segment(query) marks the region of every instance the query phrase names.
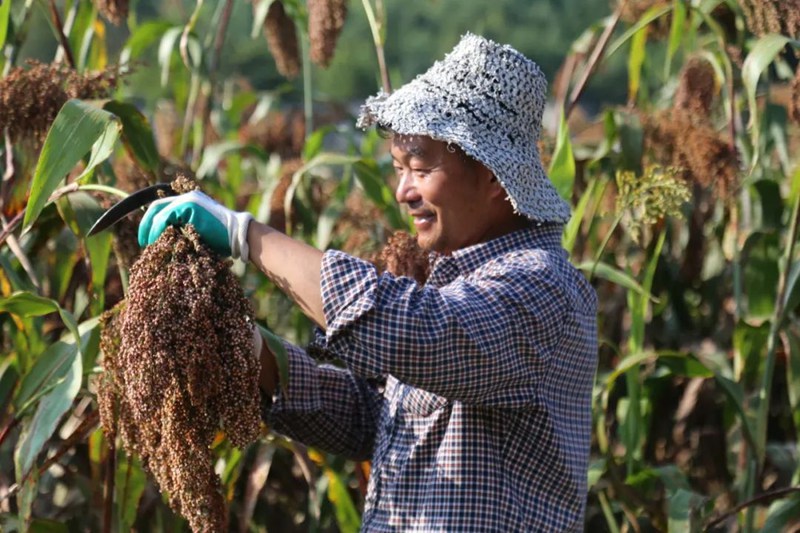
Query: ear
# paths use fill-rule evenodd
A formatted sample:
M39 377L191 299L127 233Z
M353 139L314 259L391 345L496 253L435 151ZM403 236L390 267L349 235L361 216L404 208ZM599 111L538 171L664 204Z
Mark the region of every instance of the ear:
M488 186L488 194L490 199L500 198L504 199L507 195L506 191L502 186L500 182L494 174L486 168L487 174L485 178L489 181Z

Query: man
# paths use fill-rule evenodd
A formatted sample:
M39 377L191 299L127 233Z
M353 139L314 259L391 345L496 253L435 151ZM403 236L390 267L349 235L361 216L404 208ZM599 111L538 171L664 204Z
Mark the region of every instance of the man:
M264 410L271 428L313 446L357 459L373 460L363 519L364 531L575 531L583 528L591 421L591 392L596 360L596 295L583 276L570 265L559 241L570 211L547 178L540 163L537 144L547 85L538 67L514 49L468 33L446 58L392 95L368 99L359 122L363 126L375 124L392 133L391 153L399 182L395 196L413 219L419 244L431 252L431 273L423 287L410 278L378 273L371 264L337 251L321 252L196 193L159 201L149 210L140 228L140 242L152 243L169 223L193 223L206 241L222 252L250 261L283 288L323 330L316 344L342 361L347 369L318 364L301 349L287 344L290 364L287 394L278 392L274 357L262 349L262 387L272 402ZM382 392L371 384L380 375L387 378Z

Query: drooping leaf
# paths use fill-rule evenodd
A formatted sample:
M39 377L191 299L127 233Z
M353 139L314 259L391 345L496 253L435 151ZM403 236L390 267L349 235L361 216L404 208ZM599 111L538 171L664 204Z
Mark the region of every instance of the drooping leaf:
M97 333L98 317L83 322L79 327L80 339L80 345L76 344L72 337L65 337L50 345L36 360L32 368L23 376L13 402L15 410L19 412L35 402L36 398L45 394L65 377L72 362L81 349L85 350L92 341L92 337Z
M129 103L111 100L104 105L104 109L112 113L120 119L122 126L122 140L125 146L136 161L143 169L154 173L158 170L160 163L160 157L156 146L152 128L147 119L135 106Z
M770 506L765 520L761 530L763 533L783 531L791 531L797 524L797 517L800 516L800 494L796 493L792 495L774 502Z
M23 222L23 229L29 228L40 214L52 194L65 177L91 149L92 155L83 176L91 171L96 164L108 157L121 127L117 118L113 115L88 103L74 99L66 102L59 112L46 138L33 176L30 195Z
M758 82L763 72L775 59L780 52L791 40L787 37L777 34L769 34L760 38L753 47L745 59L742 68L742 81L746 91L750 116L749 128L753 139L752 146L759 147L759 136L760 132L756 96ZM759 152L755 149L753 163L754 165Z
M24 317L41 316L54 312L57 312L66 326L73 335L77 342L80 338L76 321L73 315L68 311L62 308L58 303L53 300L39 296L29 292L23 291L18 291L6 298L0 299L0 312L4 311Z
M559 128L555 150L548 171L548 175L562 198L569 203L571 203L571 199L576 170L575 160L570 137L569 129L564 112L562 111L559 124Z
M623 272L616 267L603 262L595 263L592 261L582 263L576 266L588 274L594 270L594 275L598 277L606 280L651 299L654 303L658 303L658 299L654 297L647 291L631 276Z

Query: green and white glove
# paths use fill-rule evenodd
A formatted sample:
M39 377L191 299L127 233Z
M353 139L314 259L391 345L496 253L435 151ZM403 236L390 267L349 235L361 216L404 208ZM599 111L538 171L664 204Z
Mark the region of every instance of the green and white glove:
M138 230L138 240L141 247L154 243L168 226L190 224L194 226L203 241L216 252L225 257L229 256L249 261L249 251L247 236L249 224L253 219L252 215L246 212L235 212L221 205L202 192L193 191L179 196L164 198L153 202L145 214Z

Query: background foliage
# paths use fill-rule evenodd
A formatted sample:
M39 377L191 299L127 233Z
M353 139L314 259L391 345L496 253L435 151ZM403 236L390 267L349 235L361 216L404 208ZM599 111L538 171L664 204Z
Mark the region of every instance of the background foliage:
M353 112L366 94L409 80L452 47L465 30L510 43L541 63L552 84L542 149L554 183L573 206L574 217L564 232L564 246L599 291L601 350L595 390L593 443L586 525L590 531L780 531L800 528L798 433L800 429L800 269L795 248L800 214L800 176L796 158L799 88L796 56L800 9L796 1L758 0L497 1L493 2L351 0L341 36L320 36L310 23L323 1L127 3L123 0L4 0L0 5L0 130L0 475L0 525L3 531L182 530L186 524L171 512L138 463L98 430L96 380L102 371L98 317L126 294L128 268L136 256L136 216L111 232L88 238L85 233L106 205L145 185L189 171L209 194L321 248L336 247L371 259L393 231L410 229L393 200L390 166L382 139L353 129ZM213 449L230 509L230 528L242 531L357 531L369 464L355 464L267 433L247 450L234 449L221 434ZM297 343L309 340L310 324L270 282L239 263L234 266L263 326ZM312 45L324 37L336 50L327 70L310 62ZM293 79L282 76L277 65L297 67Z

